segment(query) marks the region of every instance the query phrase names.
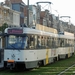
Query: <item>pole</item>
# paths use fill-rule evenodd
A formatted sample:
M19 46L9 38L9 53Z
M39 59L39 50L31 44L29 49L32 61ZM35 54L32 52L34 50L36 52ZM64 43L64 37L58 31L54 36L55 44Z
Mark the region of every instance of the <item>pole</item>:
M27 12L27 25L29 28L29 0L28 0L27 5L28 3Z
M58 14L58 23L57 27L58 33L59 33L61 29L60 26L59 14L60 13L56 10L55 10Z

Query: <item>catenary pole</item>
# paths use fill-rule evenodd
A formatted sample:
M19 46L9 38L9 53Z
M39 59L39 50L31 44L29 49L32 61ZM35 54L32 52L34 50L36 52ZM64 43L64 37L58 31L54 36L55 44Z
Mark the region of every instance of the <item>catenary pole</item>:
M29 0L28 0L27 5L28 3L27 12L27 25L29 28Z

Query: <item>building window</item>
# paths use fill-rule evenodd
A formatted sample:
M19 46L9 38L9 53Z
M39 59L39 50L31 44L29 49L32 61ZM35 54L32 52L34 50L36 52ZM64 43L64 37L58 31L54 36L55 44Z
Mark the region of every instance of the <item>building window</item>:
M24 22L24 18L21 17L20 20L20 24L23 24Z
M20 7L20 11L23 12L24 12L24 8L22 7Z

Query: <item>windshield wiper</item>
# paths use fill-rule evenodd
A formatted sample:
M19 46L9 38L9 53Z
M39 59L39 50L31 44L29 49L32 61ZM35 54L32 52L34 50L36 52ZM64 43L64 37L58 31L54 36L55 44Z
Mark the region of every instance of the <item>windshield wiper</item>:
M10 44L9 45L14 49L16 49L15 46L14 46Z
M13 47L13 49L18 49L19 52L21 50L12 45L9 46Z

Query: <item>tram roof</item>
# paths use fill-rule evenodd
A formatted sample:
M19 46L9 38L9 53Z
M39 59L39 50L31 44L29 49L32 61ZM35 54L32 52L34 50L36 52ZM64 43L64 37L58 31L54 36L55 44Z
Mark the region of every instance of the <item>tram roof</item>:
M35 29L29 28L23 27L25 28L20 27L18 28L7 28L5 29L5 33L9 32L8 31L8 29L23 29L23 34L31 34L40 35L44 35L49 36L58 37L58 35L53 33L43 31Z
M59 35L59 38L68 39L74 39L74 37L73 36L65 35Z
M61 38L70 39L74 39L74 37L72 36L66 35L62 35L50 32L47 32L35 29L24 27L25 28L19 27L10 27L12 28L7 28L5 29L5 33L9 32L8 31L8 29L23 29L23 34L31 34L40 35L49 36Z
M27 28L29 29L25 28L24 31L25 32L29 34L32 34L43 35L49 36L58 37L58 35L50 32L47 32L35 29L31 29Z

